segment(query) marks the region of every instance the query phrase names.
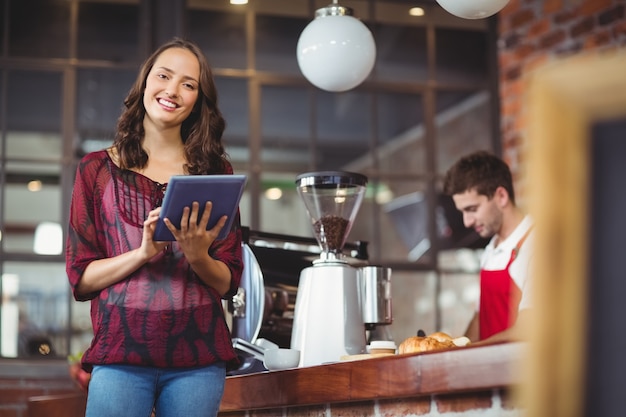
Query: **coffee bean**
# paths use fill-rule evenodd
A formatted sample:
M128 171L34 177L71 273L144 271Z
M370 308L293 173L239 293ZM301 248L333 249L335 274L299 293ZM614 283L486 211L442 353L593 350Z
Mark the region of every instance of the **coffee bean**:
M341 217L333 215L328 215L322 217L314 223L314 228L315 234L319 242L331 252L338 252L342 249L349 221Z

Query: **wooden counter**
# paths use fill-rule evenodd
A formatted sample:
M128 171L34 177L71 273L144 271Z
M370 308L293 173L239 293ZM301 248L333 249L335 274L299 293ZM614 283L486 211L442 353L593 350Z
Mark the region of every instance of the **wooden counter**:
M506 389L519 385L521 378L518 369L523 359L525 344L506 343L493 345L469 347L417 354L398 355L294 369L227 377L220 413L259 409L299 407L310 405L352 402L445 394L477 392L487 392L500 388Z

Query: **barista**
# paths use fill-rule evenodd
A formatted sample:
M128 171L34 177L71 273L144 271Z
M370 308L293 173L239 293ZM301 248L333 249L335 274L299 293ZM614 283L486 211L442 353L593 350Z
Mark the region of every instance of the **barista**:
M475 230L482 238L491 238L481 258L480 283L480 300L476 311L469 324L465 335L473 342L487 343L518 340L523 338L531 304L529 271L532 249L532 219L516 206L511 172L507 164L499 158L487 152L479 151L461 158L447 171L444 183L444 193L451 196L457 209L462 212L464 225Z

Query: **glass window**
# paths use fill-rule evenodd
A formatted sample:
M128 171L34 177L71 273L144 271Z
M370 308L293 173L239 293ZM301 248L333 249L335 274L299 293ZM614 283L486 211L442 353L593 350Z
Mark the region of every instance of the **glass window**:
M436 77L439 82L452 83L466 83L471 84L486 83L490 73L488 65L488 37L487 32L452 29L437 29L436 34Z
M59 182L59 164L46 164L41 162L28 164L15 162L7 164L7 174L4 189L3 209L5 230L2 239L3 248L6 252L21 253L35 253L45 255L61 255L63 247L63 230L61 210L62 206Z
M372 154L368 154L373 134L373 124L370 115L372 111L372 95L366 91L357 89L342 93L319 92L316 96L316 130L318 134L318 141L316 157L316 165L319 170L342 170L355 171L361 158L370 159Z
M260 70L294 74L300 75L300 71L297 61L297 44L301 33L311 20L309 19L262 15L257 17L256 25L257 29L255 38L256 44L256 68Z
M311 221L307 214L306 209L300 197L297 192L295 181L297 175L308 170L304 166L301 170L293 173L263 173L261 185L262 186L260 204L260 212L265 215L261 215L261 231L270 231L274 233L307 237L313 237L313 230L311 226Z
M262 160L265 170L272 172L278 172L282 171L295 172L305 169L311 164L310 148L311 126L310 116L311 112L311 104L310 91L307 87L285 86L263 86L262 91L261 102Z
M475 150L493 150L493 144L491 120L491 103L489 93L485 91L446 91L439 91L436 96L437 104L437 113L435 121L436 137L437 144L436 149L438 173L444 175L447 170L457 159L465 154Z
M109 2L105 3L86 2L82 1L79 6L78 27L78 57L84 59L93 59L108 60L116 62L133 62L138 59L139 45L139 34L138 30L139 14L139 6Z
M398 344L407 338L416 335L420 328L428 334L437 330L437 306L436 302L437 286L437 275L432 272L393 271L391 280L393 310L393 324L390 325L394 339ZM395 308L395 306L402 306L405 308Z
M222 77L216 77L215 82L218 93L218 104L226 123L226 127L223 138L223 142L226 150L237 163L246 163L250 160L247 154L248 149L249 127L249 113L248 86L247 79L241 79ZM246 154L242 154L245 150Z
M377 97L378 131L378 146L376 150L379 168L382 173L409 174L422 174L426 172L426 160L427 156L423 109L423 98L421 94L399 93L379 93Z
M8 102L12 104L7 107L7 126L9 131L36 132L54 132L59 133L61 129L63 103L62 88L62 74L57 72L31 71L9 71L7 84ZM14 156L8 150L7 157Z
M76 120L80 142L80 148L77 152L78 156L94 150L105 148L110 145L114 136L117 120L121 113L124 106L123 102L136 78L137 72L133 70L93 69L80 69L77 74L77 95Z
M10 3L5 10L9 9L9 56L45 58L68 58L70 49L69 37L70 31L70 12L71 2L63 0L6 0Z
M1 357L10 357L34 358L46 356L65 358L69 350L67 339L69 319L69 300L68 286L64 263L5 262L2 277L2 305L0 329Z
M216 11L209 11L193 9L187 13L187 19L190 36L202 49L213 68L231 68L242 69L247 68L246 37L246 17L244 13L231 13Z
M375 78L379 80L396 81L425 82L428 76L426 37L426 30L422 27L377 24L374 33L377 49L375 73Z
M441 324L442 330L451 335L464 335L467 327L477 308L480 293L479 270L479 251L468 250L451 252L454 259L449 258L450 264L455 262L460 264L463 269L453 273L442 273L440 278L441 282L440 293L438 297L438 305L441 312Z
M426 197L427 182L415 180L378 180L373 177L368 185L368 192L354 226L354 233L361 233L354 238L370 241L370 257L378 261L408 263L431 263L430 250L429 222L428 201ZM362 234L362 230L367 230L367 234Z

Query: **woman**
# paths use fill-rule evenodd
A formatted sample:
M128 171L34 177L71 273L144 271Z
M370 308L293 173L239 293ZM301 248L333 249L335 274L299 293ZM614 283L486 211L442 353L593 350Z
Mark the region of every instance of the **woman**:
M225 122L217 106L217 96L211 69L199 48L191 42L175 39L157 50L146 60L125 101L125 109L118 121L114 143L110 148L85 155L78 168L72 198L66 256L67 272L75 299L82 301L91 300L91 316L94 333L93 341L82 357L82 367L92 373L88 390L87 417L114 416L150 416L153 407L159 417L216 416L221 401L227 368L238 364L220 301L236 292L243 269L239 213L226 239L215 241L226 220L224 216L213 229L205 230L212 205L208 202L201 217L197 202L183 212L179 231L166 218L165 223L176 238L174 242L159 242L152 239L167 182L172 175L233 174L233 168L226 158L221 140Z

